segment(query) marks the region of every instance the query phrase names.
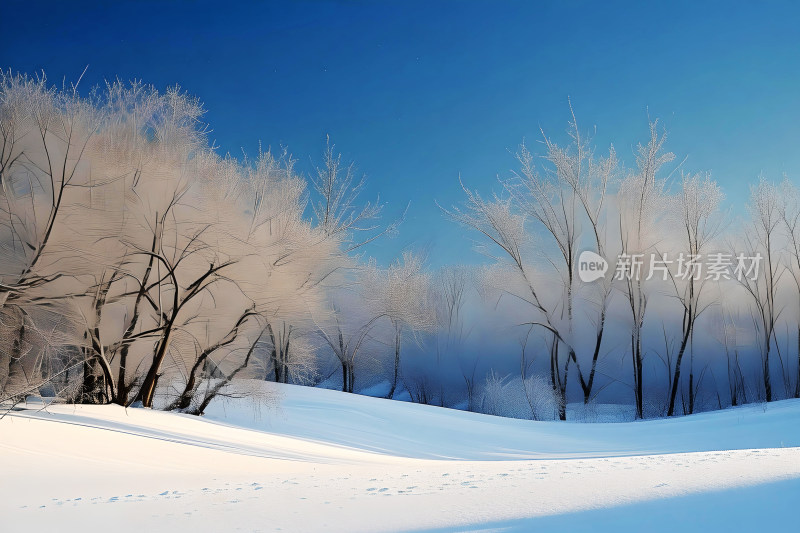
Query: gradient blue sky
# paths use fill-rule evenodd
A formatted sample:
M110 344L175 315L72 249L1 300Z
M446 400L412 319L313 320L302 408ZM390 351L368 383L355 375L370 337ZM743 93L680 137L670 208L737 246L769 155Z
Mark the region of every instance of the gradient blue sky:
M369 177L369 196L380 194L390 216L412 203L400 236L377 244L368 251L385 263L408 246L428 251L430 265L481 260L460 228L442 218L434 200L448 206L461 200L458 178L487 193L497 188L495 178L515 167L513 153L522 139L539 140L539 127L561 139L569 117L568 96L584 129L597 128L596 143L602 151L613 141L623 161L632 165L634 146L647 135L647 116L662 118L669 133L668 148L686 161L686 170L708 170L721 183L735 209L742 209L749 185L761 172L777 180L786 172L800 181L800 10L795 2L321 2L115 2L111 3L59 2L32 3L4 0L0 4L0 68L30 73L44 70L52 81L75 80L88 64L83 84L87 87L108 78L138 78L162 88L176 83L205 101L213 138L222 151L256 153L258 146L288 146L306 173L320 160L326 136Z

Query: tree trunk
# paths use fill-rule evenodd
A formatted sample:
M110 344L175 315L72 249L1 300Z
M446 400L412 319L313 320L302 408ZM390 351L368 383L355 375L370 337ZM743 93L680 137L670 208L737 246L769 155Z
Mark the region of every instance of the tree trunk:
M291 329L291 325L287 334L286 341L283 351L282 356L283 369L282 370L283 378L283 382L288 384L289 366L289 356Z
M352 364L353 363L351 363L348 370L349 373L348 384L349 389L348 392L353 393L354 391L354 368Z
M400 346L401 340L400 335L401 331L399 327L400 326L396 326L395 345L395 355L394 362L393 379L391 388L387 396L389 398L393 398L397 386L398 380L400 360Z
M587 385L584 389L584 405L588 404L591 398L591 393L596 372L596 368L601 348L604 331L606 309L605 304L601 312L600 323L596 338L596 342L594 352L593 351L592 363L588 380Z
M80 397L80 403L96 404L101 403L102 391L101 392L102 381L98 374L93 358L86 358L83 364L83 376Z
M550 364L551 384L558 399L558 414L559 420L566 420L566 382L562 383L560 376L560 371L558 367L558 360L559 344L557 338L553 335L550 351ZM569 358L567 358L567 370L569 363ZM565 377L564 381L566 381L567 376L565 371Z
M160 369L166 355L171 337L173 322L171 321L166 324L164 335L160 342L152 363L144 380L141 388L134 401L141 401L143 406L147 408L152 408L152 404Z
M794 393L795 398L800 398L800 325L798 328L798 335L797 339L798 347L797 345L798 353L798 372L796 384L795 389L795 395Z
M271 358L273 362L273 378L274 382L278 383L282 383L282 377L281 370L282 370L278 356L277 349L273 348L271 354Z
M770 335L768 335L765 344L765 357L763 363L763 375L766 399L767 403L772 401L772 392L770 370L769 358L770 354Z
M643 385L642 381L643 371L643 359L641 349L641 337L640 339L641 330L640 329L632 335L632 349L634 370L635 392L636 414L638 419L643 419Z
M687 347L690 334L691 327L688 327L684 333L684 335L681 341L681 345L677 357L677 359L673 377L667 416L673 416L676 397L679 385L682 359L686 348Z
M126 385L126 367L129 349L129 344L125 343L120 350L120 358L116 391L112 398L112 402L123 406L127 405L130 392L132 385Z

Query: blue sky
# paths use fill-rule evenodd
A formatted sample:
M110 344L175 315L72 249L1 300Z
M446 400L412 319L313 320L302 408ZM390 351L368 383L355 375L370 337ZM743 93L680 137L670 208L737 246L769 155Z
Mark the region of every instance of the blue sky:
M204 100L215 141L222 151L255 153L259 146L287 146L307 173L323 152L326 134L369 177L369 196L381 195L390 217L412 202L399 237L379 243L368 251L385 263L407 246L428 251L430 265L481 260L460 228L443 219L435 201L447 206L462 200L457 178L488 194L515 165L513 154L521 139L538 140L540 127L555 138L562 138L569 116L567 98L571 100L583 129L597 128L596 143L604 151L612 141L623 161L632 164L634 145L646 136L648 115L661 118L669 133L668 146L690 171L709 170L722 185L735 209L742 209L749 185L760 173L779 180L784 172L800 181L800 9L791 2L325 2L117 2L111 3L53 2L35 6L14 0L4 0L0 7L0 68L31 73L44 70L52 81L76 80L87 64L86 87L108 78L141 79L162 88L175 83Z

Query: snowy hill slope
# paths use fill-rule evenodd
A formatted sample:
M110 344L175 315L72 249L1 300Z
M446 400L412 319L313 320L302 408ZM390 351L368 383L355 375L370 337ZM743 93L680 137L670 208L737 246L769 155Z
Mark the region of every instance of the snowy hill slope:
M301 531L496 530L505 531L605 529L667 531L780 527L794 523L793 513L800 490L800 401L785 401L675 419L621 424L585 424L519 421L313 389L262 384L281 393L280 408L258 412L245 400L216 403L205 418L112 406L59 406L14 411L0 421L0 531L82 531L111 524L120 531Z
M216 403L207 412L207 418L274 434L321 441L390 455L434 459L460 459L465 460L600 457L702 451L800 446L800 403L793 401L743 407L679 418L643 421L632 423L566 423L554 421L536 422L491 416L430 406L344 394L334 391L282 385L279 408L276 412L259 414L238 404Z

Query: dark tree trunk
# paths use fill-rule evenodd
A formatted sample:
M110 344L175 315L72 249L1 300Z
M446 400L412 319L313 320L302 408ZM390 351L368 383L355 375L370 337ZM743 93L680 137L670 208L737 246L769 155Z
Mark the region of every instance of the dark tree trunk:
M772 399L772 391L770 371L770 365L769 360L771 344L770 339L771 335L768 335L765 344L765 356L763 362L763 376L765 391L766 401L771 403Z
M143 407L152 408L152 404L158 380L160 376L159 372L166 355L171 337L174 322L170 321L166 324L164 335L160 341L152 363L144 380L135 401L141 401Z
M596 368L601 348L604 331L606 309L605 304L601 312L600 323L596 338L596 342L593 354L591 367L588 381L583 391L584 393L584 404L588 404L591 398L591 393L596 372Z
M282 376L281 371L282 369L278 357L277 350L273 348L271 354L271 358L273 362L273 378L274 382L278 383L282 383Z
M348 392L353 393L354 391L354 369L352 364L349 365L348 372L349 375L348 380Z
M632 335L631 342L634 370L635 392L636 415L638 419L643 419L643 385L642 381L643 371L643 360L641 348L641 339L640 337L641 329L636 334Z
M123 406L127 405L130 392L133 385L128 385L126 382L127 377L126 372L126 368L129 349L129 343L124 343L120 350L119 370L118 371L117 389L112 399L112 402Z
M684 355L688 342L691 330L690 328L686 328L684 335L681 341L681 345L677 356L676 365L674 371L667 416L673 416L674 412L675 402L679 385L682 359Z
M387 396L389 398L393 398L397 386L399 373L400 361L400 355L401 331L399 326L395 326L396 333L395 338L395 353L394 362L393 379L391 388Z
M797 345L798 355L798 372L794 395L796 398L800 398L800 327L798 327L798 334L797 339L798 347Z
M83 376L80 397L81 403L94 404L102 403L102 391L103 381L98 372L94 359L90 357L84 360L83 367Z

